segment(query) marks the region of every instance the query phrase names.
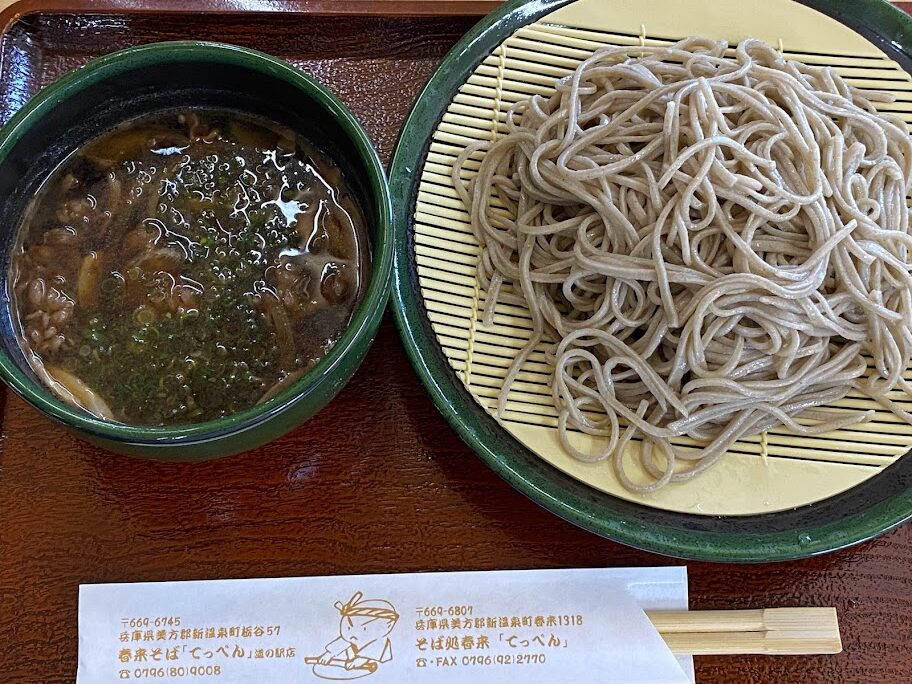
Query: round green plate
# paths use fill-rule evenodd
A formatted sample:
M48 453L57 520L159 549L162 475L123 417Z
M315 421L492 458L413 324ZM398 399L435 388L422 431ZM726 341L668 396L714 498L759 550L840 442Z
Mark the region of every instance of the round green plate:
M418 282L413 247L413 220L418 184L432 135L458 88L491 51L519 28L538 19L573 0L512 0L484 19L454 47L421 93L402 131L390 170L394 215L394 313L405 347L419 376L442 415L483 461L515 488L554 513L579 526L610 539L642 549L683 558L730 562L762 562L795 559L825 553L867 540L912 518L912 459L905 457L855 488L822 501L786 511L750 516L702 516L670 512L625 501L587 486L543 461L504 430L470 395L445 358L428 319ZM871 40L907 71L912 70L912 19L883 0L806 0L802 3L830 15Z

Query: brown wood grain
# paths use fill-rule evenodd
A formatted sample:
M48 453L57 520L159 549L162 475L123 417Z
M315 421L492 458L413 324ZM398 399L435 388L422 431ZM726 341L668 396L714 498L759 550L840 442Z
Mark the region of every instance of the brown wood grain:
M502 0L197 0L0 0L0 11L9 9L12 16L26 14L36 9L43 11L101 11L107 13L125 12L140 13L193 13L201 11L215 12L300 13L319 15L397 16L404 17L437 16L483 16L501 4Z
M313 420L259 451L203 464L167 465L112 455L77 440L7 392L0 392L0 683L73 682L77 650L77 590L80 583L446 570L664 565L681 563L608 542L561 521L521 496L490 472L452 432L430 403L410 367L388 316L363 367L338 398ZM186 37L215 38L266 49L303 67L334 88L359 116L387 160L413 97L449 47L474 19L304 18L287 14L201 16L189 27L184 18L150 15L56 21L36 14L13 28L17 59L41 46L43 58L6 65L2 77L22 80L3 84L7 108L19 107L31 90L95 55L141 41ZM906 526L877 540L840 553L788 564L743 566L690 563L691 606L697 609L816 605L838 607L846 652L833 657L709 657L696 659L699 683L900 683L912 681L912 527Z

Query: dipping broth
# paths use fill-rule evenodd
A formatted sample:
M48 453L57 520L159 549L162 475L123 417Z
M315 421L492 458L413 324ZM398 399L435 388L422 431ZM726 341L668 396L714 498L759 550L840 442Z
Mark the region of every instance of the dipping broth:
M186 110L161 112L137 118L99 136L75 152L46 180L24 217L12 263L10 286L24 352L36 374L61 398L100 417L130 424L163 425L201 422L232 414L267 400L299 378L327 353L346 328L366 282L369 256L363 217L337 163L307 140L284 126L229 110Z

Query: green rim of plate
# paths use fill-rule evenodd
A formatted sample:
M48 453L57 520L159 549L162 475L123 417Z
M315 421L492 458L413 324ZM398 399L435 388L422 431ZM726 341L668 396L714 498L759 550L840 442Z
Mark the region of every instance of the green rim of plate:
M482 60L516 30L575 0L511 0L479 23L450 51L417 99L401 133L389 171L394 210L394 267L393 304L395 319L414 369L445 419L482 460L512 486L553 513L589 531L636 548L682 558L723 562L768 562L803 558L840 549L875 537L912 518L912 458L903 458L866 482L826 500L787 511L750 516L701 516L665 511L622 500L581 483L540 459L499 425L471 396L446 360L427 317L413 258L413 217L418 185L431 137L455 93ZM912 18L883 0L800 0L804 4L833 17L868 38L905 69L912 70Z
M154 43L125 49L97 58L65 75L40 91L0 129L0 163L34 124L67 99L78 97L88 87L123 73L147 68L167 68L175 63L196 62L243 67L284 82L288 87L302 91L331 116L354 146L377 204L373 219L376 226L372 239L372 260L369 284L344 333L328 353L301 379L269 401L225 417L201 423L159 427L122 424L98 419L59 400L30 378L5 354L0 354L0 377L25 400L59 422L104 440L132 444L159 445L190 445L235 435L255 429L294 406L307 405L311 412L318 410L335 395L355 370L373 339L387 304L392 277L391 228L392 208L383 166L369 137L353 114L330 90L311 76L280 59L261 52L225 43L186 40Z

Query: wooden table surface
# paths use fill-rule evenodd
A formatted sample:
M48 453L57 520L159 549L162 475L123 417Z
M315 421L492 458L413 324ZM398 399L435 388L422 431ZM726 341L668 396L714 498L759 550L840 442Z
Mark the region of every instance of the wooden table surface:
M456 11L450 9L460 5L465 6L469 4L496 6L499 0L313 0L315 4L344 3L370 5L374 6L379 11L388 11L388 7L407 7L413 11L415 7L421 5L426 7L428 11L438 14L444 11ZM912 2L907 2L900 0L888 0L907 11L912 11ZM245 5L262 4L252 0L229 0L226 4L235 5ZM0 0L0 11L19 1L17 0Z
M77 590L80 583L447 570L668 565L682 562L622 547L575 528L528 501L490 472L451 431L427 399L408 363L389 316L362 368L338 398L312 421L256 453L201 464L167 465L119 457L82 443L43 418L9 392L0 394L0 682L71 682L75 675L77 644ZM697 682L755 682L898 683L912 680L912 526L905 526L868 544L808 561L748 566L688 563L692 609L836 605L842 625L845 652L833 657L697 657ZM380 151L388 157L392 140L383 140Z

